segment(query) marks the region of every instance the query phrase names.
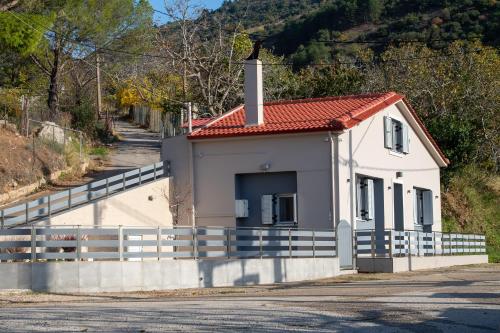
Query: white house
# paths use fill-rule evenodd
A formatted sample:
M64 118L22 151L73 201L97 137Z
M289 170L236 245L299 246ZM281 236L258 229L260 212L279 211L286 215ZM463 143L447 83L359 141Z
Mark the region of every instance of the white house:
M332 97L263 103L262 76L262 63L258 60L248 60L245 66L245 104L207 122L186 135L163 140L162 159L170 162L173 183L171 197L176 199L175 206L178 212L177 225L245 227L289 227L333 229L340 220L346 220L356 229L441 231L440 167L446 167L449 162L404 97L393 92L351 96Z

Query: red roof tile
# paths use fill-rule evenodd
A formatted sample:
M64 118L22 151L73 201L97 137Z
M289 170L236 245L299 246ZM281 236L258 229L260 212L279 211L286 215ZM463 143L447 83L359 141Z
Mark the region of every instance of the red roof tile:
M200 118L196 119L192 119L192 126L193 128L197 128L202 126L214 119L212 118ZM182 126L182 128L188 128L188 124L186 121Z
M207 138L287 133L338 130L349 128L384 108L403 98L403 96L393 92L387 93L334 97L272 102L264 104L264 125L245 127L245 113L243 105L215 119L189 135L189 138Z
M333 97L317 98L272 102L264 104L264 124L257 126L245 126L245 113L244 106L240 106L216 118L212 119L188 135L188 139L197 139L244 136L278 134L323 131L337 131L350 128L396 102L403 100L425 133L444 161L449 162L414 111L402 95L392 92L383 93Z

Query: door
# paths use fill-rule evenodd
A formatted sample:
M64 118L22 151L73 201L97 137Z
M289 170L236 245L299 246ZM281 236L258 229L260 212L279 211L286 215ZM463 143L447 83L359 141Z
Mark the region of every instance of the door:
M341 220L337 226L337 248L340 266L341 269L353 269L353 254L352 233L352 229L350 224L345 220Z
M403 186L402 184L394 183L394 203L393 201L394 207L394 229L397 231L404 231L404 223L403 200Z

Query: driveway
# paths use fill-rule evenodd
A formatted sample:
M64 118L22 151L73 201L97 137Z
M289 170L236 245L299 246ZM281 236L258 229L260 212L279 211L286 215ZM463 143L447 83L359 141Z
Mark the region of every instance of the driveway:
M85 295L51 295L39 294L17 295L0 295L0 332L56 332L60 331L93 332L261 332L481 332L499 332L500 322L500 265L496 264L396 274L366 274L311 282L240 288L221 288L183 291Z

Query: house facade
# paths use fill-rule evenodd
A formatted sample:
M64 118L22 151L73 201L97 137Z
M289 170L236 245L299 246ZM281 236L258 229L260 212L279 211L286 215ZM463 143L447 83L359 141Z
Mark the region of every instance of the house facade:
M263 103L261 62L250 59L245 66L245 104L207 122L186 135L164 139L162 149L162 160L169 160L172 179L170 203L175 216L174 223L182 225L242 227L275 227L332 229L343 219L355 229L441 231L440 169L449 163L404 97L394 92L373 94Z

